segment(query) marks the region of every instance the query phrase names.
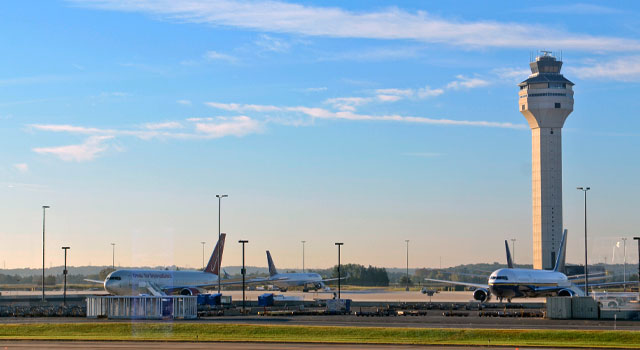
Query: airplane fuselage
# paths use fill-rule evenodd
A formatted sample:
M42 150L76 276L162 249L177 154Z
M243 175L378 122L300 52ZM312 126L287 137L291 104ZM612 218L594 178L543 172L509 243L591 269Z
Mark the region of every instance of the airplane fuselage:
M488 284L490 289L491 294L499 298L535 297L539 297L557 295L560 290L570 290L577 295L581 295L582 291L574 286L564 273L547 270L543 270L508 268L494 271L490 276Z
M164 291L168 294L186 292L188 289L192 294L196 294L198 289L194 286L211 285L217 284L218 276L211 273L200 271L179 271L157 270L126 269L115 271L108 275L104 283L104 287L106 291L113 295L128 295L151 294L151 289Z
M290 287L299 286L313 285L317 289L324 288L323 277L316 273L280 273L269 277L268 282L276 286L280 289L286 290Z

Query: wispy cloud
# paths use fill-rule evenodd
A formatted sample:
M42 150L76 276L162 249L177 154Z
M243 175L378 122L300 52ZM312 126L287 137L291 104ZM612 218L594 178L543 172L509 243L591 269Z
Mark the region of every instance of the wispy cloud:
M218 138L231 135L237 137L241 137L249 134L261 132L263 129L263 124L256 120L246 116L236 116L238 117L224 118L220 117L216 122L196 123L195 127L197 131L204 134L209 138Z
M189 106L193 104L192 103L190 100L183 99L175 101L179 104L184 105L185 105Z
M326 91L329 89L326 87L308 87L310 88L306 88L302 89L302 91L307 92L321 92Z
M270 105L261 106L257 105L230 104L214 102L209 102L209 106L221 109L226 110L231 106L233 110L254 111L267 110L302 114L312 118L321 119L337 119L355 121L379 121L441 125L476 126L515 129L525 129L528 127L524 124L515 124L507 122L477 121L463 120L458 120L443 118L433 118L413 116L391 115L373 115L356 113L340 105L335 106L340 111L332 111L324 108L300 106L293 106L281 107Z
M25 173L29 171L29 169L28 164L24 163L18 163L13 165L13 167L18 171L22 173Z
M86 139L84 143L80 144L63 146L51 147L33 148L33 151L40 154L50 154L56 156L64 161L69 161L82 162L92 160L97 156L105 151L109 148L104 142L114 137L112 136L91 136Z
M456 76L457 80L451 82L445 87L449 89L457 90L465 88L468 89L486 86L489 85L489 81L480 78L474 77L475 78L466 77L462 75Z
M159 123L148 123L144 124L144 128L152 130L167 129L177 129L184 128L184 127L181 123L177 122L161 122Z
M339 97L337 98L330 98L325 101L325 103L329 104L338 109L347 111L355 111L356 107L367 103L371 101L371 98L357 97Z
M203 56L207 61L214 61L218 60L225 61L233 63L237 61L237 58L233 56L226 54L220 53L216 51L211 50L206 52Z
M609 14L615 14L624 12L618 9L593 4L577 3L572 4L562 5L553 5L545 4L545 6L539 6L522 9L522 12L541 13L558 14L581 15L587 15L594 14L598 15Z
M243 104L229 103L206 102L205 104L211 107L229 111L238 112L254 111L259 112L263 112L278 111L282 109L276 106L270 105Z
M261 49L264 51L278 52L280 53L289 51L291 47L291 43L285 39L279 38L264 34L260 34L258 38L254 43Z
M322 7L274 1L192 0L179 1L169 0L140 0L136 1L114 0L70 0L80 6L108 10L146 13L169 20L249 29L265 32L341 38L361 38L395 40L412 40L429 43L458 46L468 48L505 47L514 48L548 47L552 46L575 50L596 51L640 51L640 42L634 39L580 34L551 29L547 26L527 23L487 21L471 21L451 20L432 15L424 11L410 12L396 8L373 11L352 12L336 7Z
M640 81L640 56L629 56L607 61L598 61L579 67L574 66L566 68L568 71L583 79L589 79L608 80L630 82L636 82Z

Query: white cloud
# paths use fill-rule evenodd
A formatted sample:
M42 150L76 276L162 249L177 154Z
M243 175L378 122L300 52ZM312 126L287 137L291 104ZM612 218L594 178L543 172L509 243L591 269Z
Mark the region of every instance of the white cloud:
M219 60L230 62L232 62L232 63L237 61L237 58L233 56L226 54L220 53L212 50L205 52L204 57L205 59L210 61Z
M162 122L158 123L148 123L143 126L147 129L153 130L164 129L177 129L185 127L180 123L178 122Z
M19 171L20 172L25 173L29 171L29 169L28 164L24 163L18 163L13 165L15 169Z
M280 52L280 53L289 51L291 44L287 41L283 39L274 37L264 34L260 34L258 40L255 41L255 44L260 47L263 51Z
M426 87L422 88L417 91L417 95L421 98L433 97L438 96L444 93L444 90L440 88L432 89L428 86L424 86Z
M466 77L462 75L455 76L458 80L448 83L446 87L448 89L458 90L464 88L470 89L473 88L481 87L489 85L489 81L478 78L472 78Z
M34 148L33 151L40 154L51 154L56 156L65 161L73 161L80 162L92 160L101 153L105 152L108 148L108 146L104 144L105 141L113 138L113 136L89 136L83 144L41 148Z
M499 68L492 71L492 72L497 75L500 79L504 80L517 81L522 81L526 79L531 73L530 69L512 68Z
M603 62L598 61L591 64L580 67L568 67L567 70L572 73L583 79L592 79L607 80L631 82L636 82L640 81L640 56L629 56Z
M192 102L190 100L182 99L180 100L175 101L179 104L184 105L192 105Z
M197 123L195 127L197 131L203 134L208 138L218 138L231 135L232 136L241 137L249 134L261 132L263 128L262 124L256 120L246 116L239 116L235 117L227 118L220 117L216 122L202 123Z
M302 89L302 91L309 92L322 92L327 90L327 87L308 87L310 88L306 88Z
M337 106L339 111L335 112L323 108L299 106L289 107L265 106L271 109L276 109L280 111L287 112L301 113L312 118L323 119L339 119L357 121L391 121L407 123L442 125L475 126L516 129L525 129L529 127L524 124L515 124L507 122L476 121L462 120L457 120L441 118L440 119L423 117L394 115L372 115L355 113L347 108L346 110L339 105ZM214 103L206 103L214 108L216 105L224 106L232 105L237 106L239 110L248 105L235 104ZM249 105L255 107L260 105Z
M132 95L129 93L117 91L113 91L115 92L103 92L99 95L102 97L128 97Z
M252 111L261 112L278 111L282 109L276 106L268 105L243 104L229 103L205 102L205 105L219 109L230 111L239 112Z
M340 97L336 98L331 98L326 100L325 103L332 105L335 108L342 110L355 111L356 107L370 102L372 98L356 97Z
M265 32L341 38L361 38L395 40L412 40L429 43L452 45L468 48L502 47L515 48L548 47L562 47L566 49L591 51L640 51L640 42L634 39L576 34L533 23L522 24L517 22L475 21L447 20L430 14L424 11L410 12L393 7L384 10L351 12L337 7L321 7L275 1L195 0L139 0L135 1L117 0L69 0L77 4L98 9L145 13L169 20L240 28Z
M69 125L43 124L32 124L28 126L30 127L39 130L57 132L63 132L83 134L112 134L116 132L115 130L109 129L90 128L86 127Z

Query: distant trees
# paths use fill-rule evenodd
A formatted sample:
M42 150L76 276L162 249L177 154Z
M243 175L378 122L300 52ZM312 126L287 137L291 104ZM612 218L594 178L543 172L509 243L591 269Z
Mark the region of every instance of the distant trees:
M350 277L343 281L343 283L364 286L389 286L389 279L385 268L374 267L370 265L367 267L357 264L346 264L341 266L341 277ZM338 269L337 265L333 267L331 274L333 279L338 277Z
M104 268L106 269L102 269L99 273L99 279L104 280L105 280L108 275L109 274L114 271L116 270L112 268Z

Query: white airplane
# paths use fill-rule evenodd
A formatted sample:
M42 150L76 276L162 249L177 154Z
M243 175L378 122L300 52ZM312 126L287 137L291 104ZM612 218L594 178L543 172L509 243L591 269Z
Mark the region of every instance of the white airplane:
M569 297L586 295L584 291L573 282L577 280L584 279L584 275L580 275L568 277L563 273L565 266L567 230L565 228L563 235L557 259L553 270L522 269L514 268L507 242L505 241L508 268L499 269L491 273L487 284L481 284L424 278L428 281L459 285L474 288L473 298L481 302L489 301L493 295L501 302L506 298L510 303L512 298L542 297L549 296L564 296ZM637 284L637 282L612 282L593 284L589 284L590 287L610 285Z
M262 283L271 284L277 287L280 291L285 292L287 291L289 287L298 286L302 286L305 293L309 291L308 285L312 286L316 290L321 289L326 291L330 291L330 288L325 286L324 282L339 280L338 278L324 279L317 273L278 273L271 256L270 252L266 251L270 277L266 278L259 278L251 280L249 283ZM348 277L343 277L340 279L344 279Z
M585 296L584 291L575 285L563 272L565 263L567 230L564 230L563 236L557 259L553 270L547 270L525 269L513 268L513 265L510 252L507 244L505 243L509 268L504 268L494 271L490 276L487 284L481 284L441 280L431 279L424 279L428 281L452 284L475 288L473 295L474 299L482 302L489 301L493 295L501 301L506 298L510 302L512 298L529 297L558 296Z
M187 295L196 295L204 292L204 288L210 288L218 285L220 266L218 265L221 260L226 234L222 233L218 242L205 269L201 271L177 271L134 269L125 269L113 271L106 277L105 281L87 280L91 282L103 284L106 291L113 295L129 295L150 294L156 296L163 296L172 294Z

